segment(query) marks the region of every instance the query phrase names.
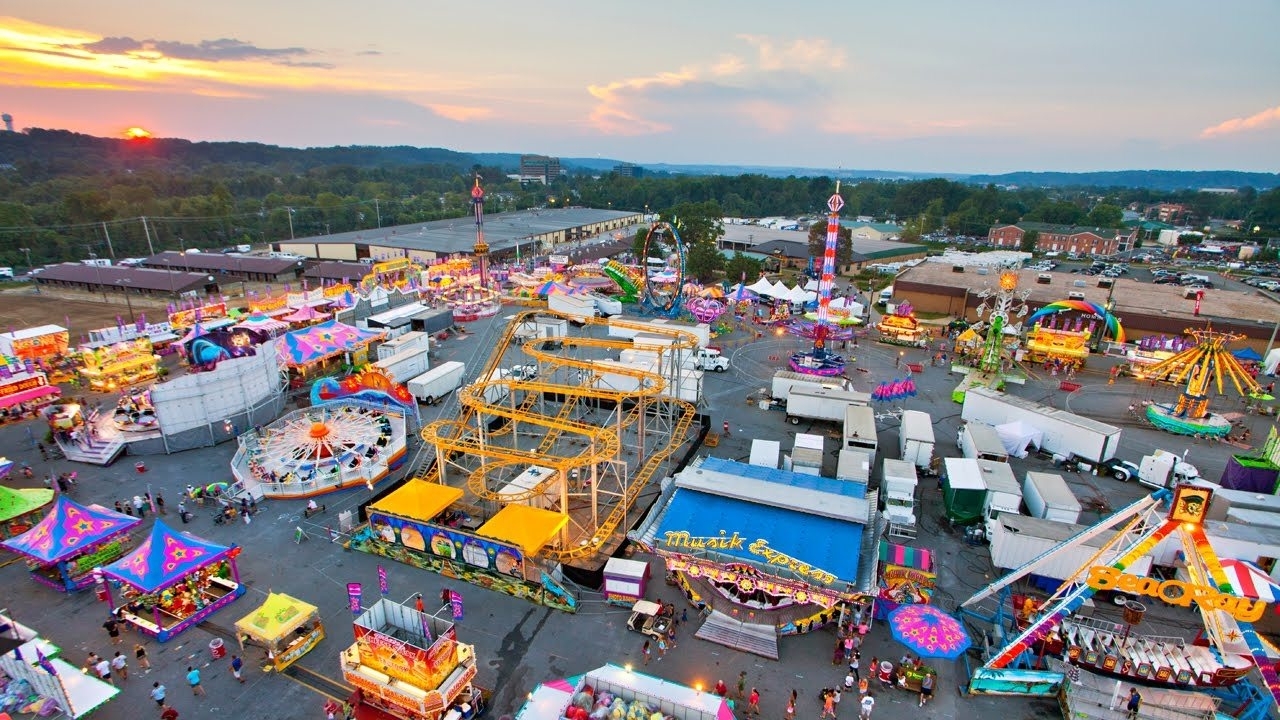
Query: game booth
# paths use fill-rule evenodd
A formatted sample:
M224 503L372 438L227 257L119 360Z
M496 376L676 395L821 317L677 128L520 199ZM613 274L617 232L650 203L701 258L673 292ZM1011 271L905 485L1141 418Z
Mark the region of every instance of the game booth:
M56 402L62 393L58 386L50 383L47 375L44 371L20 369L25 366L19 360L17 364L7 363L0 367L0 408L5 418L17 418L24 417L37 408ZM13 372L9 368L20 368Z
M45 514L54 498L54 490L39 488L11 488L0 486L0 539L10 539L28 532ZM0 464L13 464L1 457ZM0 471L0 478L5 474Z
M477 673L475 647L458 641L456 625L451 618L424 612L381 598L357 617L353 624L355 642L340 654L342 678L356 689L350 700L356 720L385 720L389 717L405 720L466 720L482 712L486 701L485 692L472 683ZM353 610L359 610L359 596L352 597Z
M874 618L884 620L897 608L904 605L929 603L936 583L936 575L933 570L933 553L927 549L900 545L882 539L879 544L879 590L874 610Z
M149 536L130 553L100 570L107 579L119 584L117 594L111 594L111 581L106 584L107 600L120 619L142 632L164 642L197 624L243 595L247 589L240 582L235 559L241 550L238 546L220 546L173 530L160 520L156 520Z
M290 666L317 645L325 636L324 628L317 607L281 593L270 592L263 604L236 622L237 637L243 654L246 640L251 640L266 649L266 661L263 667L264 672L281 671Z
M86 716L119 694L120 690L110 683L94 677L59 657L61 650L30 628L0 612L0 719L14 715L79 719Z
M0 354L16 357L21 360L48 361L66 355L69 347L69 332L66 328L55 325L45 325L0 334Z
M1092 335L1091 329L1079 327L1081 322L1076 323L1076 328L1070 329L1065 326L1060 328L1052 326L1052 319L1047 319L1042 323L1037 323L1029 330L1025 344L1027 361L1037 364L1043 363L1059 369L1073 368L1078 369L1084 366L1089 354L1089 345Z
M528 695L527 700L515 715L515 720L585 720L598 717L619 718L644 718L661 717L673 720L731 720L735 718L733 701L702 687L690 687L614 664L609 664L581 675L542 683Z
M461 489L413 478L368 507L369 524L355 532L348 547L387 558L492 590L572 613L577 609L577 598L552 578L535 556L560 535L569 518L560 513L515 503L507 505L481 525L464 512L451 508L464 496Z
M155 379L158 375L160 357L155 354L149 336L97 348L80 350L81 367L80 374L86 378L90 389L101 392L113 392L121 388Z
M370 343L383 339L386 333L362 329L333 320L283 334L279 349L281 360L291 374L301 378L323 374L338 359L345 364L357 367L367 364Z
M97 505L84 506L64 495L58 495L47 515L23 534L0 543L9 549L26 557L31 579L64 592L73 592L95 585L93 570L122 556L132 545L133 539L130 533L142 520Z

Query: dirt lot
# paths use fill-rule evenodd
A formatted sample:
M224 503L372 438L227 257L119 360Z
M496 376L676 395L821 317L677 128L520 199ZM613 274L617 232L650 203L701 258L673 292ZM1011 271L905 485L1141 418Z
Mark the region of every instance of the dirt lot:
M0 291L0 332L50 324L69 327L71 344L75 345L86 339L90 330L117 325L117 315L127 324L130 320L128 308L121 298L112 298L113 304L103 303L101 295L91 296L85 293L48 293L34 294L29 287ZM132 305L135 317L145 313L149 321L156 322L166 319L166 308L151 301L146 303L135 300Z

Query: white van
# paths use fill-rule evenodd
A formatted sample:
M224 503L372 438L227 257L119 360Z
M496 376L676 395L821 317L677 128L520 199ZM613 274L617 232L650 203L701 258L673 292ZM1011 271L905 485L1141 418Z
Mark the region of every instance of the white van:
M893 298L894 290L894 286L890 285L881 291L878 297L877 304L885 305Z
M12 279L15 277L13 267L0 267L0 278Z

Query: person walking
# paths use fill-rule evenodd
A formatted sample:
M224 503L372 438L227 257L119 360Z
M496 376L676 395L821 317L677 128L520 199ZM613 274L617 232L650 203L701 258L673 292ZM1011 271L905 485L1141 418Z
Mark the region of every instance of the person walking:
M244 685L245 681L242 675L243 661L239 656L233 654L230 665L231 666L233 677L240 683Z
M112 644L118 645L123 642L119 626L119 622L113 614L102 625L108 634Z
M49 457L48 451L46 447L42 442L37 442L37 448L43 461L48 461Z
M136 643L134 648L135 658L138 662L140 668L146 669L149 673L151 666L147 654L146 648L141 643Z
M420 613L425 613L425 605L423 599L422 593L417 593L415 600L415 609Z
M731 433L729 420L725 420L723 423L723 434L728 437Z
M847 673L844 679L844 685L845 689L851 691L854 687L857 681L855 677L851 668L850 672Z
M664 637L659 637L657 641L658 659L661 660L665 655L667 649L667 645L666 641Z
M1141 695L1135 687L1131 687L1129 693L1126 705L1129 720L1136 720L1143 700Z
M935 675L931 670L921 679L921 688L919 700L919 707L923 707L931 698L933 693L935 681Z
M188 665L186 678L188 683L192 690L194 696L203 696L206 694L204 689L201 685L200 671Z
M189 518L185 502L185 500L180 500L177 507L181 519L184 525L189 522Z
M643 664L645 665L649 664L651 657L651 652L650 641L646 640L642 647Z
M875 699L872 695L868 694L861 699L860 708L860 716L861 720L870 720L875 704Z
M100 679L114 686L115 684L112 678L111 671L111 663L103 658L99 658L95 664L94 669Z
M833 695L828 692L824 692L823 703L823 709L819 719L831 718L834 720L836 717Z
M135 495L132 502L138 518L145 518L145 511L146 503L141 495Z
M785 720L794 720L794 717L796 709L796 703L797 693L793 688L787 703L785 713Z
M174 707L162 704L161 707L161 712L160 716L161 720L177 720L180 716L178 712Z
M844 657L844 661L847 662L851 661L854 649L854 645L853 634L851 633L843 638Z
M739 700L745 699L746 695L746 682L747 674L745 670L740 671L737 681L735 697Z
M157 681L153 683L153 688L148 695L155 701L160 708L165 708L166 687Z
M113 674L119 675L122 681L127 681L128 673L127 659L120 651L116 651L111 661L111 666Z
M154 502L158 515L167 515L164 498L161 492L157 492L154 499Z
M855 680L861 680L860 669L860 653L855 648L849 666L850 672Z
M758 689L753 687L748 698L748 703L747 714L759 716L760 712L759 704L760 696Z

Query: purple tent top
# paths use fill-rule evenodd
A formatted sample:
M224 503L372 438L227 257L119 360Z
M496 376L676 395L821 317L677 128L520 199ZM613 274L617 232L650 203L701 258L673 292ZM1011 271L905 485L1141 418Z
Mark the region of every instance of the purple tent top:
M317 311L314 306L307 305L288 315L284 316L280 319L291 323L300 322L308 322L317 321L329 317L329 313Z
M104 574L135 587L145 593L154 592L170 586L185 576L224 558L233 548L216 544L175 532L159 519L152 528L150 536L129 553L115 562L102 568Z
M141 523L140 519L104 508L92 508L81 505L64 495L59 494L49 514L22 535L6 540L2 544L12 550L44 563L52 564L76 556L95 544L129 530Z
M307 365L344 352L355 350L383 336L382 332L368 331L333 320L283 334L284 342L280 344L279 352L286 365L293 367Z

